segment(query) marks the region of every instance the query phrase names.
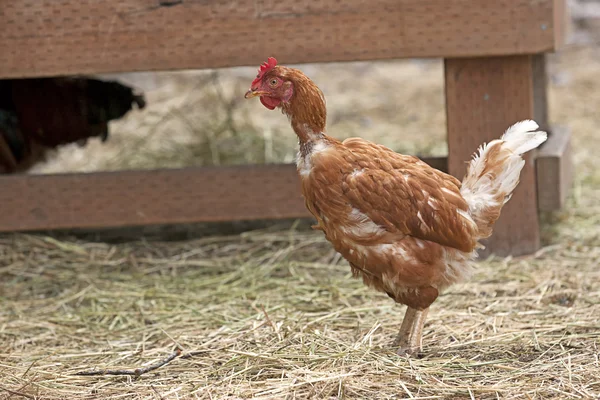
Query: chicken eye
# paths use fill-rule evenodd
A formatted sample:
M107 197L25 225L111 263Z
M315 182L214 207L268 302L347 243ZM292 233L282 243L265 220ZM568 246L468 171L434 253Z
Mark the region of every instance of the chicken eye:
M272 86L276 86L278 82L277 79L273 79L270 81L270 85Z

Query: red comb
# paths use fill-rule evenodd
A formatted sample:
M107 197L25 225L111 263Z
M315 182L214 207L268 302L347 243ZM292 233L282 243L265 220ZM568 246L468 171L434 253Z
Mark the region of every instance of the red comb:
M277 66L277 61L274 57L269 57L267 61L268 62L265 62L259 67L257 77L253 80L252 85L253 86L259 82L260 80L264 75L266 73L271 70L276 66Z

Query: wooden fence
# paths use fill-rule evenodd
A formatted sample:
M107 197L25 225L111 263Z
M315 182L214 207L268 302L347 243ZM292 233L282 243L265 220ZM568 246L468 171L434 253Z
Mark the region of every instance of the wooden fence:
M462 178L466 161L481 143L492 139L517 120L534 117L547 130L545 53L557 50L564 40L566 23L565 0L427 0L213 0L95 0L15 1L0 0L0 47L2 55L0 78L13 78L259 65L268 56L275 56L281 64L297 63L432 57L445 59L445 88L449 158L425 160L431 164ZM270 165L36 176L24 175L0 176L0 231L20 231L65 228L91 228L214 221L309 217L303 203L293 165ZM532 252L539 247L538 211L561 208L570 181L569 136L553 132L538 154L529 156L518 189L502 214L488 246L488 252L517 255Z

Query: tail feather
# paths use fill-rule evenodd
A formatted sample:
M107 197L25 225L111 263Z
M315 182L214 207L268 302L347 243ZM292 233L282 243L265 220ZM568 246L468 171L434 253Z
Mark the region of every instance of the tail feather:
M502 137L480 147L469 164L467 172L462 182L461 193L468 203L471 216L478 226L479 240L491 236L493 225L500 215L502 207L510 198L519 181L520 173L525 163L521 155L538 147L547 140L547 133L542 131L536 131L538 124L531 120L525 120L515 124L506 130Z
M525 153L537 147L547 140L547 136L546 132L536 131L539 126L534 120L524 120L513 125L504 133L500 140L505 141L505 146L513 152L520 155Z

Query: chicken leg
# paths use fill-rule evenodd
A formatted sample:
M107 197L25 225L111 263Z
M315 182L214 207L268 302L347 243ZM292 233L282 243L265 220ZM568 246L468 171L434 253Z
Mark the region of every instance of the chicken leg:
M429 308L419 310L409 307L408 306L398 335L394 343L394 347L398 347L397 354L402 355L413 354L421 350L423 328Z

